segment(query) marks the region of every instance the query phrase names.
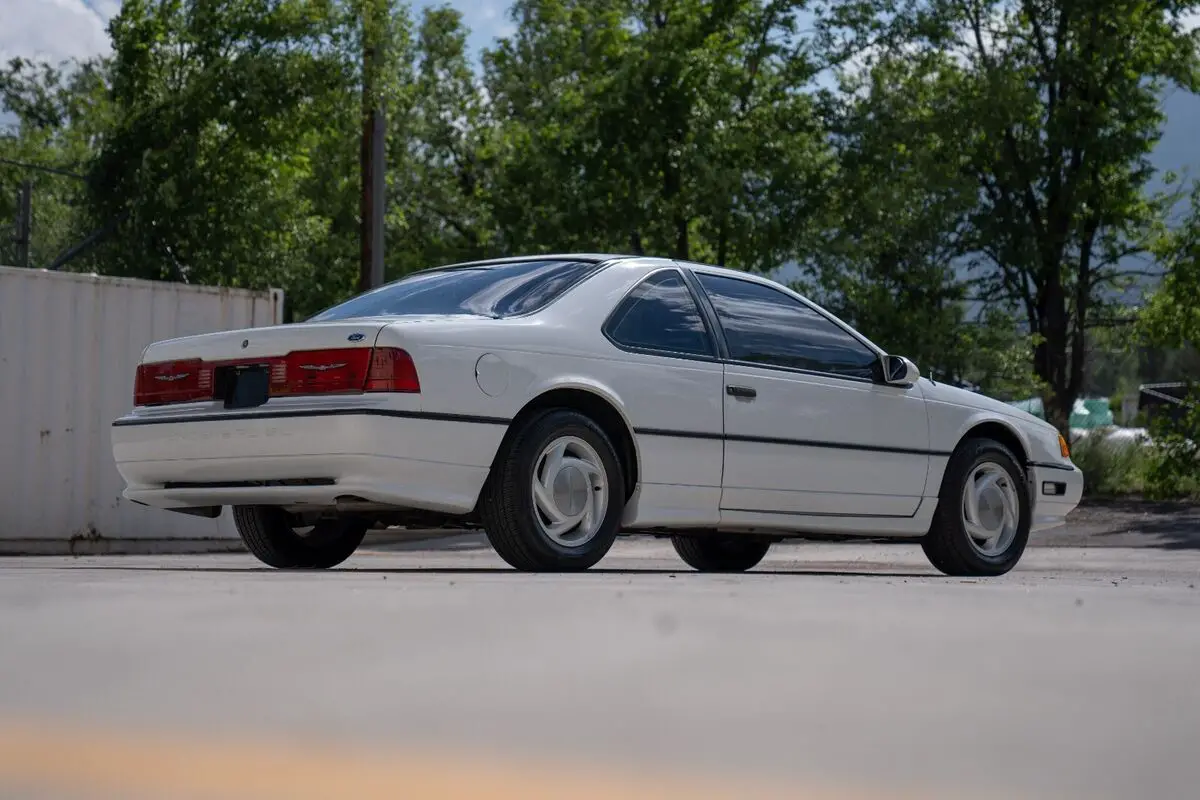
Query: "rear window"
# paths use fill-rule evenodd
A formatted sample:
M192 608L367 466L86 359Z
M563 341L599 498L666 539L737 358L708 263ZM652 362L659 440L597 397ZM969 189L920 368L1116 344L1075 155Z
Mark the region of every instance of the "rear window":
M569 260L533 260L474 267L456 267L419 272L350 299L313 316L310 321L327 321L377 316L462 315L501 318L534 312L546 306L570 288L599 269L599 263Z

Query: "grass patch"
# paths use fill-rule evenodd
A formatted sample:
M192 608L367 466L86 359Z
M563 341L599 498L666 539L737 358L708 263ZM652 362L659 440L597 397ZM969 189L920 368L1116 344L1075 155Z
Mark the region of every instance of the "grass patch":
M1081 469L1084 479L1083 495L1093 497L1115 497L1141 494L1145 491L1146 477L1154 456L1152 449L1143 443L1128 439L1107 439L1108 430L1094 429L1088 436L1077 441L1071 446L1071 460Z
M1083 496L1095 498L1117 498L1135 496L1147 496L1162 500L1200 499L1200 476L1187 476L1168 484L1156 476L1161 471L1165 452L1158 447L1128 438L1116 439L1108 438L1108 429L1095 429L1086 437L1076 441L1071 448L1071 460L1082 470L1084 478Z

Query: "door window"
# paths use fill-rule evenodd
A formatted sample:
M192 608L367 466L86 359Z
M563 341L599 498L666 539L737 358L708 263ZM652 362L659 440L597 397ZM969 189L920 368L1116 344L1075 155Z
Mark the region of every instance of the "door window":
M756 282L697 272L699 281L713 303L733 360L869 380L873 379L878 368L879 357L875 352L849 333L807 305L780 291Z

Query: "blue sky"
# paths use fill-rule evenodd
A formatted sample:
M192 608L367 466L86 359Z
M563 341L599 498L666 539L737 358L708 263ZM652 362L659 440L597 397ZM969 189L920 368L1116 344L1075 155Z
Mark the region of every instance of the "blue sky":
M0 62L15 56L39 58L55 61L70 58L81 58L108 51L109 45L105 27L108 21L120 8L121 0L0 0ZM470 44L475 53L486 47L497 37L511 32L512 28L506 13L510 5L509 0L449 0L448 4L459 9L472 32ZM417 0L413 4L415 10L434 3L429 0Z

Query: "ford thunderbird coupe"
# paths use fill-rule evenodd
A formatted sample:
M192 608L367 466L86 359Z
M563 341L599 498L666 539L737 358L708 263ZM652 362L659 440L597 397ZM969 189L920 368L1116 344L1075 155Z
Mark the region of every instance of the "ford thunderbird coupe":
M389 525L482 528L499 556L516 570L583 571L601 560L621 533L668 536L682 560L698 571L744 571L757 566L772 544L790 538L890 537L919 543L935 569L954 576L996 576L1015 567L1033 531L1061 524L1081 498L1082 476L1056 428L1003 402L921 377L912 361L886 352L828 312L781 284L744 272L663 258L575 254L508 258L426 269L352 298L300 323L190 336L151 344L137 366L132 410L112 423L112 447L129 501L214 518L228 505L247 549L265 564L286 569L331 569L352 555L370 528Z

